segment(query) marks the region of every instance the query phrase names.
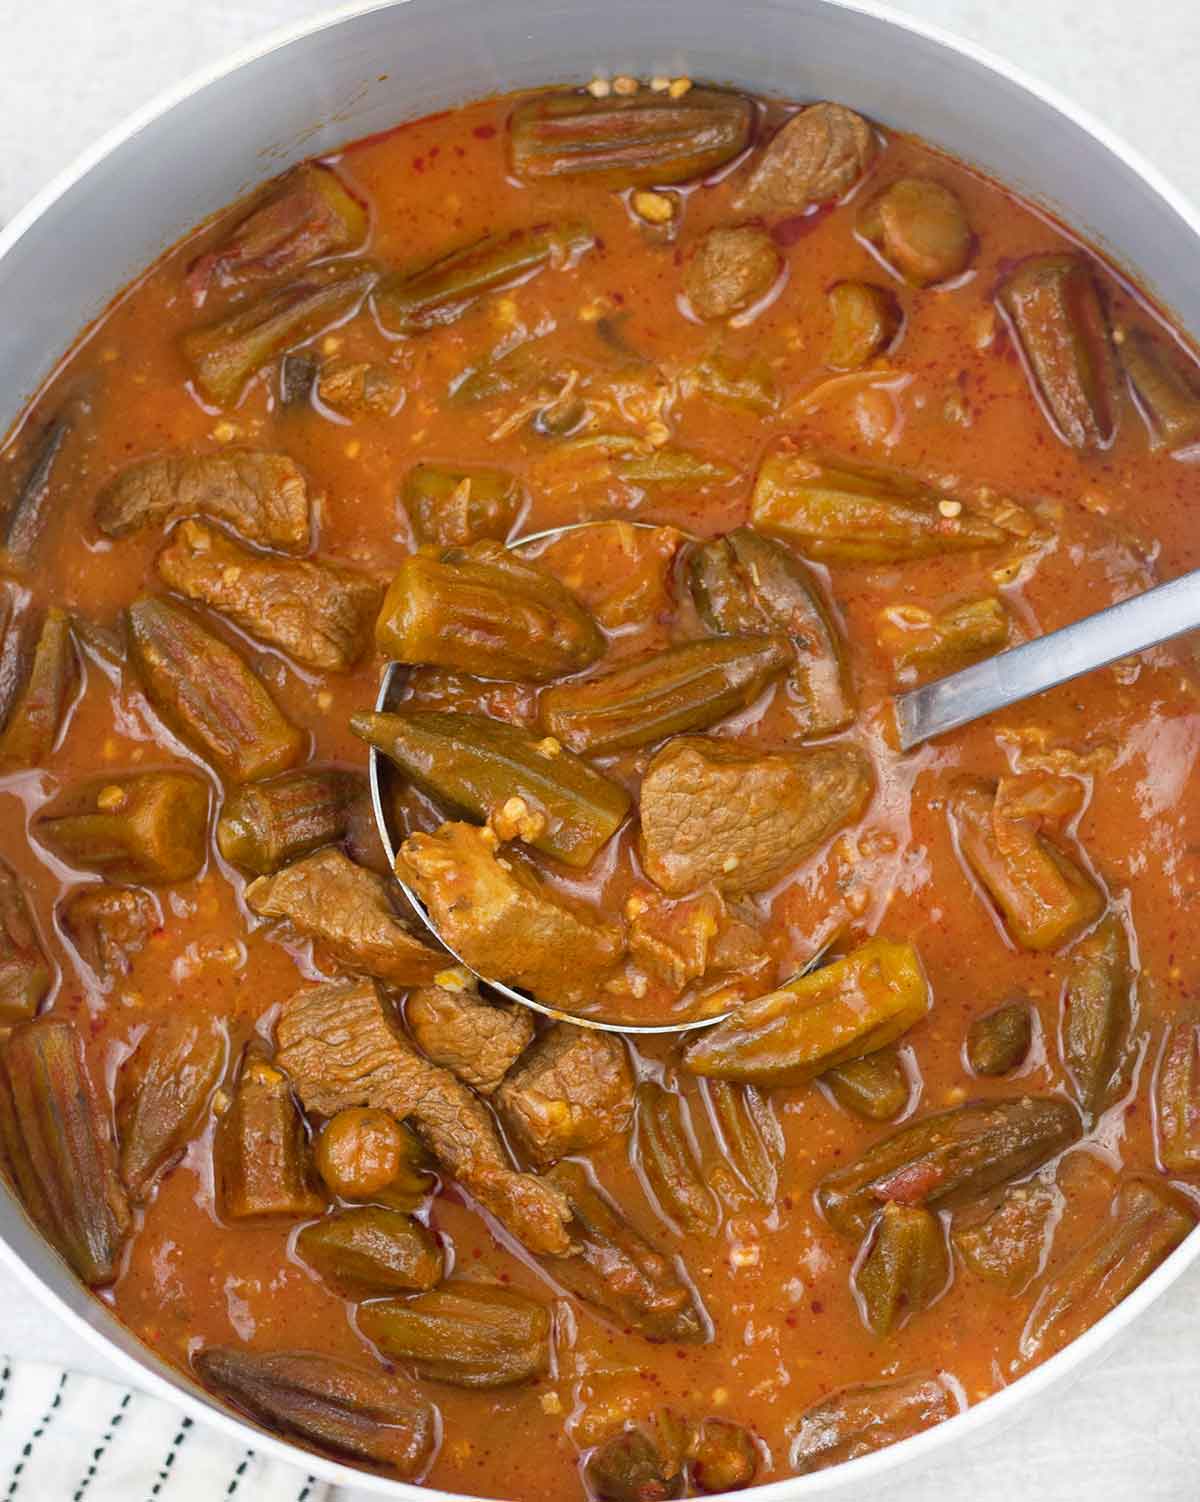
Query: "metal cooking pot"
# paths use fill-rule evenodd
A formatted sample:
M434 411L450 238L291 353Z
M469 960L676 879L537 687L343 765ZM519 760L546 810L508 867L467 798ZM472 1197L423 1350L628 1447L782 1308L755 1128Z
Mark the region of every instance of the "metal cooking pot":
M1136 276L1187 327L1200 331L1200 280L1193 274L1200 242L1200 217L1156 172L1094 120L1004 62L873 4L828 0L485 0L382 0L351 6L283 33L172 90L92 147L0 233L0 431L6 430L26 399L115 293L195 223L295 161L458 102L523 86L619 73L691 75L792 97L837 99L886 124L914 131L1031 197L1078 228ZM6 1191L0 1193L0 1256L46 1304L129 1373L129 1379L253 1447L291 1460L324 1478L374 1494L432 1502L447 1495L376 1477L313 1456L236 1419L128 1334L76 1280ZM1081 1367L1128 1326L1200 1255L1199 1230L1114 1312L1056 1357L994 1396L932 1431L834 1470L755 1488L753 1502L795 1502L856 1485L872 1496L882 1474L933 1456L1016 1412Z

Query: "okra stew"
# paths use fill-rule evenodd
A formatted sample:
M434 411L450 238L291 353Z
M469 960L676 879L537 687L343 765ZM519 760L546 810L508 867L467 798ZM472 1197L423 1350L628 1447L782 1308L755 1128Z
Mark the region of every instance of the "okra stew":
M113 303L33 402L4 449L0 926L0 1146L14 1192L78 1275L148 1346L255 1422L325 1454L458 1493L632 1502L720 1492L834 1465L928 1428L1013 1381L1107 1313L1191 1232L1200 1202L1200 964L1181 930L1200 866L1200 718L1192 660L1167 649L1124 662L904 756L896 750L893 693L1047 631L1200 563L1200 376L1190 347L1140 292L1059 222L931 146L835 103L770 102L684 80L623 78L461 107L296 167L170 252ZM369 747L385 756L398 856L391 872L365 794ZM555 1009L551 1021L489 993L455 957ZM599 1031L571 1018L650 1024L719 1021L663 1036ZM395 874L422 900L450 955L407 909ZM403 665L392 702L372 710L385 663Z

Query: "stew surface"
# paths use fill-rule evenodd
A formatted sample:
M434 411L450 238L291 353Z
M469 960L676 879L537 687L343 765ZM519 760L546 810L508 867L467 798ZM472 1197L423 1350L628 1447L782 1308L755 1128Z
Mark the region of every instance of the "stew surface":
M904 756L895 749L891 694L1070 621L1200 563L1200 380L1190 348L1140 293L1058 222L925 143L835 105L781 105L672 80L621 81L468 105L299 167L195 233L119 297L32 404L4 448L0 681L0 1138L10 1182L67 1261L143 1342L260 1423L323 1452L454 1492L635 1502L736 1488L834 1464L928 1427L1010 1383L1110 1310L1182 1241L1196 1219L1200 1145L1196 958L1183 937L1200 861L1199 718L1191 657L1164 649L1106 670ZM364 782L369 745L386 753L398 869L462 959L562 1010L551 1023L488 996L407 910L375 833ZM651 1024L723 1016L712 1028L651 1038L579 1028L569 1015ZM371 711L386 661L407 665L385 714Z

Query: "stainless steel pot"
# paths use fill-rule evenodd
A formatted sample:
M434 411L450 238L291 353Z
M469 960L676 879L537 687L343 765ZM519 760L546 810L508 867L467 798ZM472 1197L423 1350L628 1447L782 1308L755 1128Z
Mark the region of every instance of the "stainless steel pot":
M549 81L586 80L598 73L679 74L722 80L792 97L839 99L881 122L914 131L1019 189L1077 227L1137 277L1186 326L1200 331L1200 216L1145 162L1084 113L998 59L871 4L831 0L385 0L346 8L284 33L169 92L91 148L0 233L0 432L7 428L28 396L119 289L196 222L298 159L473 97ZM6 1192L0 1194L0 1256L39 1298L128 1372L128 1379L253 1446L345 1486L420 1502L447 1495L378 1478L311 1456L234 1418L128 1334L77 1282ZM883 1473L924 1460L1015 1414L1081 1368L1146 1309L1200 1254L1198 1231L1123 1304L1073 1345L1005 1390L934 1430L838 1469L758 1488L754 1502L791 1502L858 1485L870 1496Z

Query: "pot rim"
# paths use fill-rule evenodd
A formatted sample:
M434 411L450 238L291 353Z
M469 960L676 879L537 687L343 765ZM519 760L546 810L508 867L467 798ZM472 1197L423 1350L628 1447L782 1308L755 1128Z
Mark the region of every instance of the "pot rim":
M947 1445L966 1440L1010 1416L1087 1362L1130 1326L1200 1257L1200 1225L1160 1266L1113 1310L1065 1348L1002 1389L930 1429L871 1454L810 1475L785 1477L750 1489L754 1502L793 1502L859 1485L901 1468L913 1469ZM127 1375L131 1384L249 1447L335 1485L410 1502L480 1502L474 1495L446 1492L346 1466L257 1427L219 1404L183 1372L161 1363L166 1376L153 1368L161 1362L148 1347L135 1356L66 1301L0 1235L0 1262L76 1333ZM296 42L375 12L403 9L411 0L352 0L306 20L281 26L167 87L107 131L61 170L0 230L0 259L7 255L37 221L98 164L186 100L246 66ZM1200 240L1200 212L1164 173L1091 112L1020 66L941 26L900 13L883 0L807 0L825 9L858 14L933 43L955 60L967 60L1009 81L1082 129L1151 188ZM1121 270L1120 246L1105 246ZM110 1309L97 1300L105 1319L116 1320Z

